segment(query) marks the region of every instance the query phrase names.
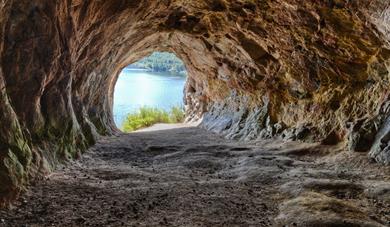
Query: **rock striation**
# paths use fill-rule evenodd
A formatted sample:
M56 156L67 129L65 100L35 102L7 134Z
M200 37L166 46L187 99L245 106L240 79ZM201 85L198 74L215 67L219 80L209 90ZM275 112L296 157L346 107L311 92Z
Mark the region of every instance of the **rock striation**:
M351 151L368 152L370 157L383 164L390 164L390 99L389 95L390 45L390 2L379 0L314 0L200 0L196 1L174 0L116 0L94 1L68 0L51 1L45 0L0 0L0 204L5 204L23 190L27 182L51 170L64 161L77 157L101 136L115 134L117 130L112 120L112 101L114 86L120 69L154 51L170 51L176 53L186 64L189 76L185 91L188 120L203 118L203 127L236 139L250 139L280 137L293 140L322 141L325 145L343 142Z

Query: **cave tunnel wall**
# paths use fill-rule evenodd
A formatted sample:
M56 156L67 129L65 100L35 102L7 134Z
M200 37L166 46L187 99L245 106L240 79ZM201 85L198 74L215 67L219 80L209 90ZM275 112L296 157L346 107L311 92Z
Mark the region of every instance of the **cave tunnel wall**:
M112 117L112 99L115 82L122 68L154 51L172 51L185 62L189 75L185 90L187 120L203 119L202 127L235 139L248 139L279 137L292 140L321 141L326 144L345 143L346 148L355 151L368 152L370 157L381 163L389 164L390 116L389 80L390 60L390 4L385 1L287 0L165 0L161 1L147 0L58 0L0 0L0 199L1 206L15 198L31 180L48 172L64 161L77 157L101 136L117 133Z

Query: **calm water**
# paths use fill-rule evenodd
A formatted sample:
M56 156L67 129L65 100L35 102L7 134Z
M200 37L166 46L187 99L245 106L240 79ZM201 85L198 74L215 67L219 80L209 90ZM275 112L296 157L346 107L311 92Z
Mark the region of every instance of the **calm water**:
M113 113L114 111L114 120L118 127L121 127L124 120L127 114L138 110L140 107L145 106L156 107L168 110L173 106L183 105L183 91L185 82L185 78L176 76L166 73L154 73L133 69L124 69L119 77L115 87Z

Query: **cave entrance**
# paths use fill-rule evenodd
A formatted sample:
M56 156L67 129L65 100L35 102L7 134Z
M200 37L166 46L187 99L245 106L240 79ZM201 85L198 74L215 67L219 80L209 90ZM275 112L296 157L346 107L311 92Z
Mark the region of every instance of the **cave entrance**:
M113 108L114 120L117 128L125 132L129 132L150 126L156 123L178 123L184 121L184 88L187 77L187 72L182 60L178 58L175 54L167 52L155 52L150 55L124 68L121 72L115 85Z

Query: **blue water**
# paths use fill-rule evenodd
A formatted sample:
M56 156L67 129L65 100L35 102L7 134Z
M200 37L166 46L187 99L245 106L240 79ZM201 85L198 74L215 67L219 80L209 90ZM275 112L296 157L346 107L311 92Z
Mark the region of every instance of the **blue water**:
M143 106L147 106L160 108L168 110L173 106L177 106L178 105L183 106L183 91L186 78L168 74L170 73L154 73L141 70L125 68L121 73L115 86L113 111L114 115L114 119L117 127L121 128L123 122L128 114L137 110Z

